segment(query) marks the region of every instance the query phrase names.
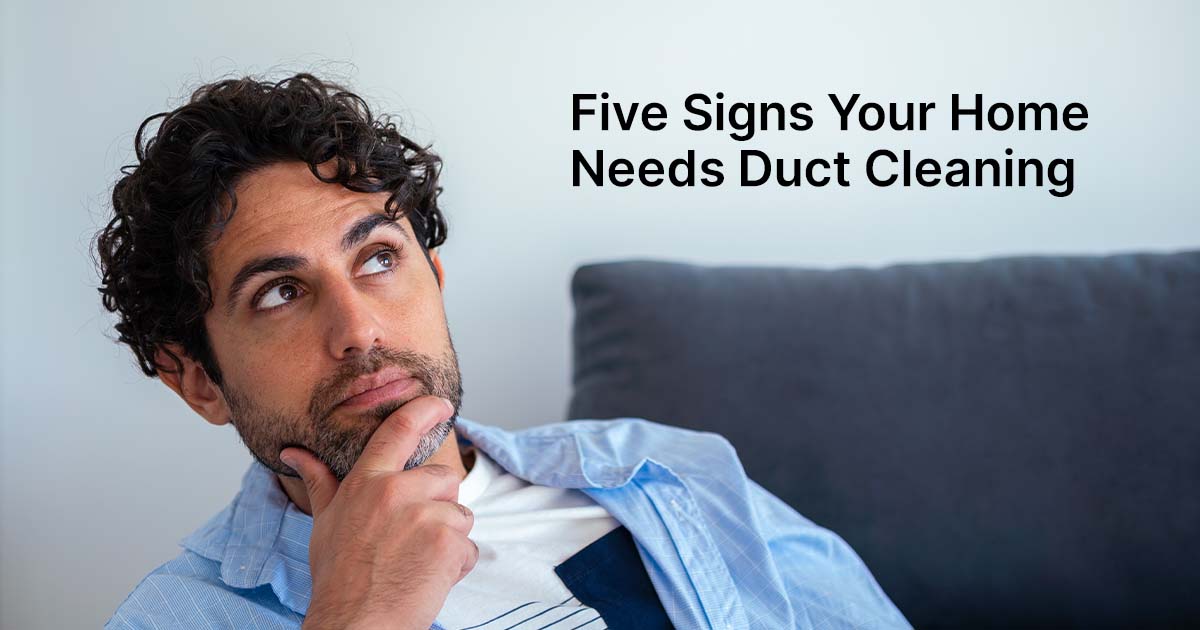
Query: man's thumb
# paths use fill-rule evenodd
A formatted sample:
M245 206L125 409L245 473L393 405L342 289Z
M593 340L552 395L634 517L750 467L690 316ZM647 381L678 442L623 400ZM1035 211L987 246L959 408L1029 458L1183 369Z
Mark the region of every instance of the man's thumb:
M313 518L317 517L332 500L338 485L335 478L326 465L304 449L294 448L287 448L280 452L280 459L300 476L304 483L307 491Z

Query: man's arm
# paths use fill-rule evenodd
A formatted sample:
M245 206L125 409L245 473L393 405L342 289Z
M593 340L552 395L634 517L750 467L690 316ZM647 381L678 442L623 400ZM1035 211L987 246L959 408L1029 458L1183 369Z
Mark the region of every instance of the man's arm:
M104 626L104 630L184 630L298 628L302 617L279 603L272 589L233 589L221 581L219 564L185 549L176 557L160 566L144 577L120 605Z
M836 534L811 522L753 480L747 479L750 489L750 498L773 558L782 578L798 624L806 621L809 628L911 628L911 626L882 590L864 563L848 544Z

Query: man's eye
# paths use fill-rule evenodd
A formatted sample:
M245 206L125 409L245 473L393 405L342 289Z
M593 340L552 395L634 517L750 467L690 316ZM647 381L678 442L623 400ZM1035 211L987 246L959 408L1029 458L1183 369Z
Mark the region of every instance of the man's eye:
M396 250L389 248L380 251L373 255L363 266L364 271L364 275L371 275L388 271L394 268L396 263Z
M258 310L263 311L279 307L295 299L301 295L300 289L294 283L282 283L269 288L265 291L258 303Z

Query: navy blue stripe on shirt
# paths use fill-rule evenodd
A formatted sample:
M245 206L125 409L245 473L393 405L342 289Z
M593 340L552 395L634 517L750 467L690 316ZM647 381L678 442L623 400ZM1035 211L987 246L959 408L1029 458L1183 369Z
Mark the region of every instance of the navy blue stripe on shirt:
M461 629L462 630L472 630L484 626L527 606L537 603L536 601L531 601L516 607L504 613L477 625Z
M571 630L576 630L585 626L593 622L601 619L602 618L598 615L587 621L570 629ZM603 629L596 629L599 630L608 630L606 625Z
M557 619L550 623L540 627L535 630L544 630L549 627L558 623L570 617L588 610L589 609L581 608L577 610Z
M507 627L505 630L509 630L540 616L550 611L560 607L575 598L574 596L568 598L559 604L548 608L537 614L527 618L517 623Z

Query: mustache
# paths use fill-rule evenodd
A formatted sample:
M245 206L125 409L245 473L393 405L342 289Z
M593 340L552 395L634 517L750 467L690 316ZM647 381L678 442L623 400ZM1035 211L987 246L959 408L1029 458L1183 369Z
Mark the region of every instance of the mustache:
M405 370L422 383L426 392L431 391L432 379L436 364L432 358L417 352L375 346L367 353L354 360L341 364L335 372L317 384L311 397L308 412L310 416L315 419L327 417L345 398L345 394L351 383L360 377L372 374L388 367L398 367Z

